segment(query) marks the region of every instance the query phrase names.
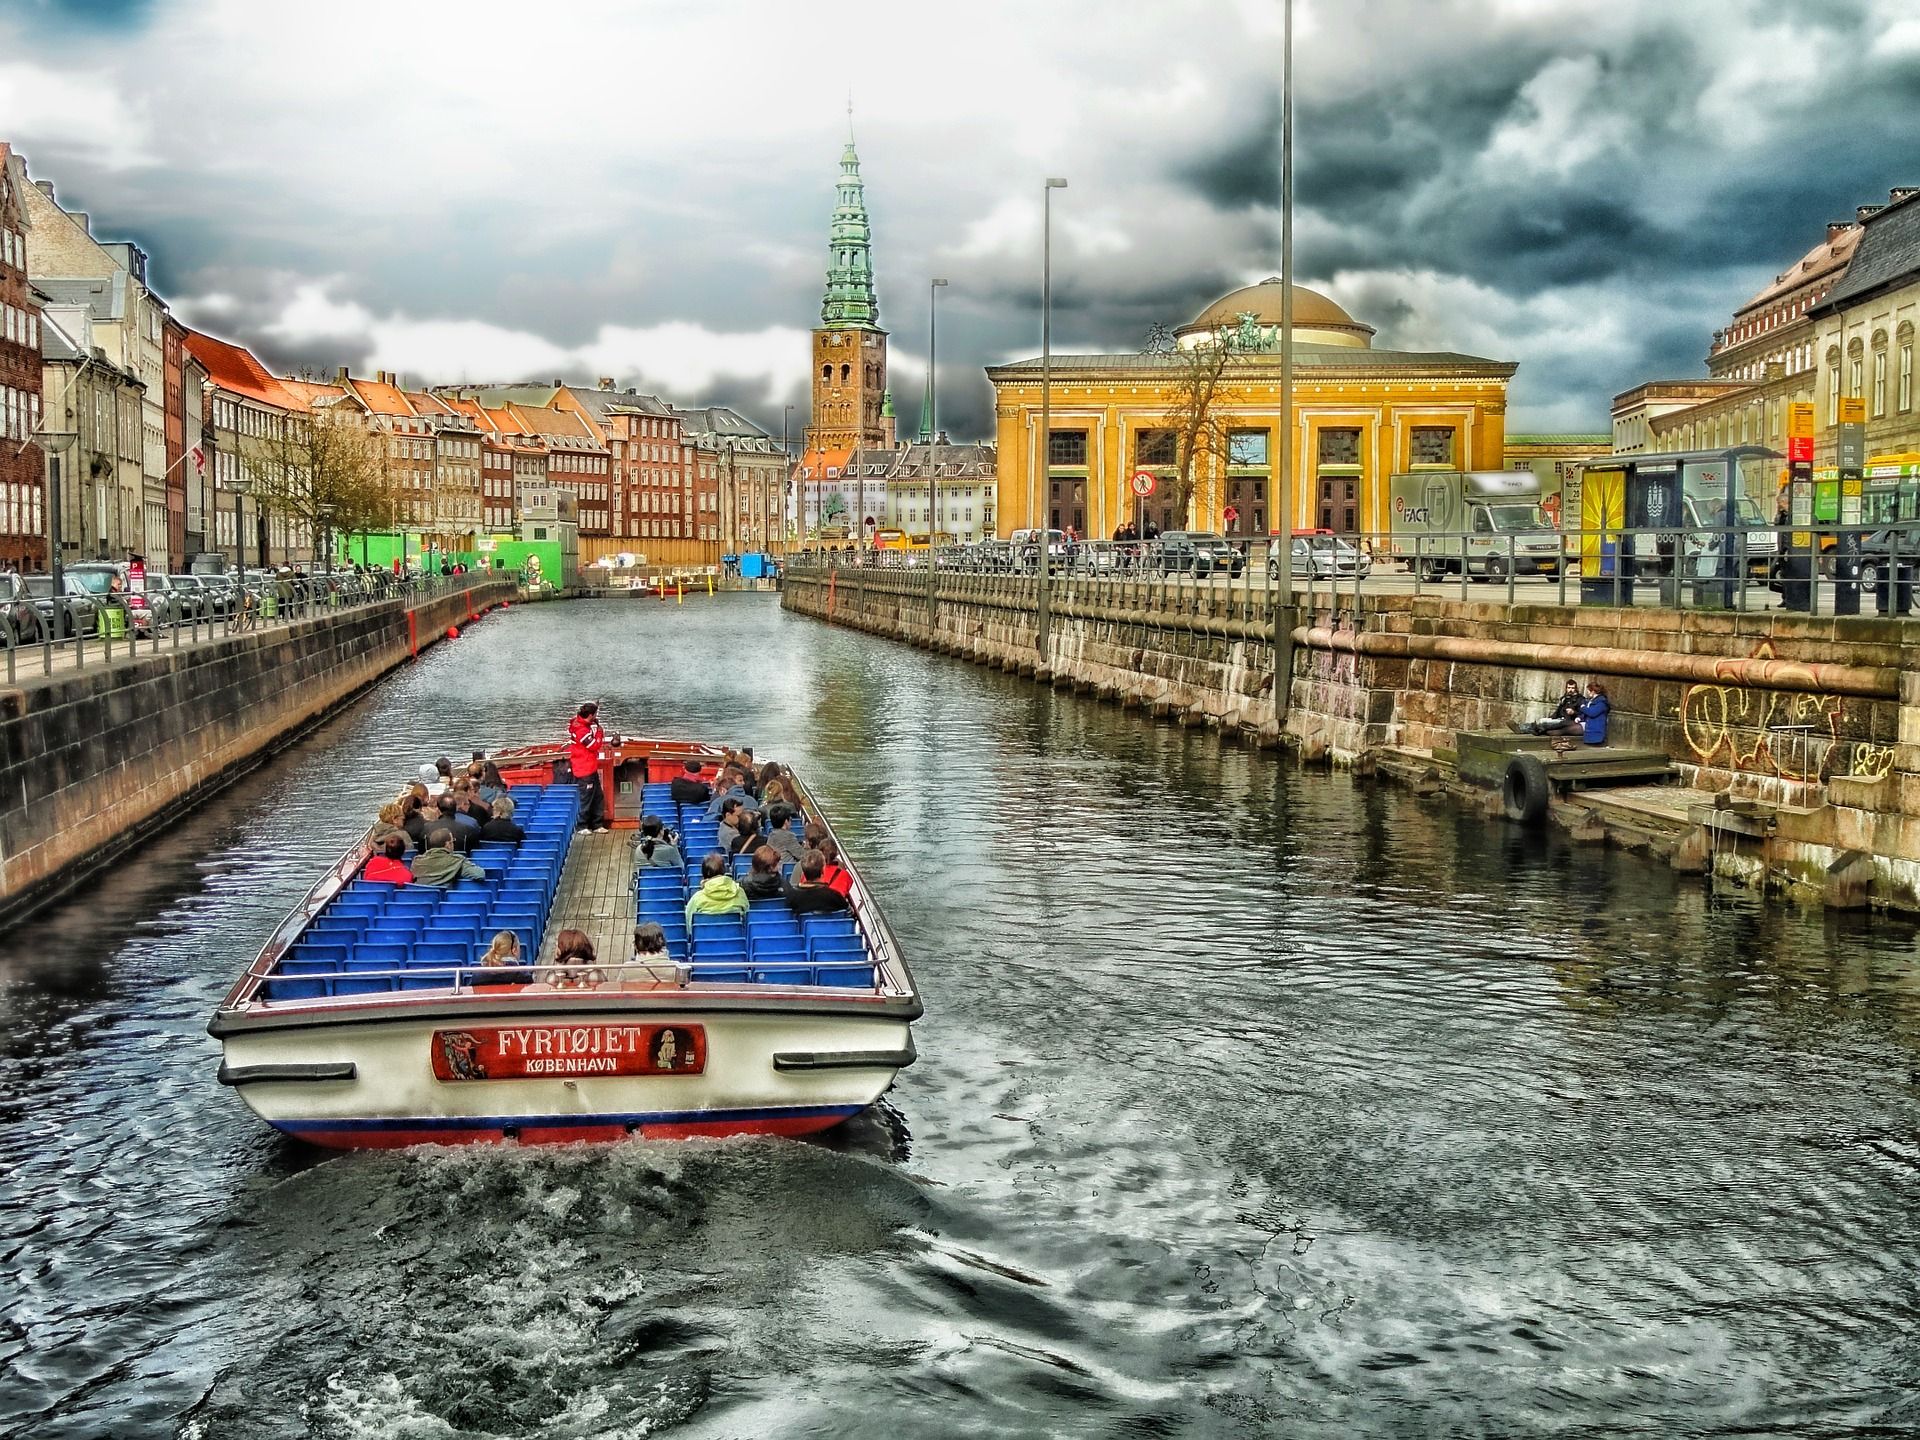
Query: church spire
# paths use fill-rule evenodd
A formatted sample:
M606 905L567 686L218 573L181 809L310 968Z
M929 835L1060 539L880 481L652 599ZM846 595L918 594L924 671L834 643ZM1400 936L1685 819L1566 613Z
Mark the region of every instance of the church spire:
M827 326L865 329L878 328L878 307L873 282L870 249L871 234L857 152L851 134L851 103L849 99L849 139L842 153L830 242L830 261L822 309L822 321Z

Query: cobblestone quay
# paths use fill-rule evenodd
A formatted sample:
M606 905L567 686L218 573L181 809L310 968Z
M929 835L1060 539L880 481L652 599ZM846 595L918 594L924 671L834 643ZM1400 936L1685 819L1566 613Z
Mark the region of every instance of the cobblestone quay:
M1873 904L1920 912L1920 628L1892 619L1466 601L1434 595L1296 593L1295 658L1287 712L1276 724L1270 598L1260 584L1203 584L1073 575L1052 582L1048 646L1037 648L1037 583L1031 576L941 575L936 606L930 606L925 572L849 568L789 571L782 595L787 610L939 650L1265 745L1284 743L1339 764L1423 772L1424 759L1450 769L1459 735L1545 714L1567 678L1602 677L1613 701L1612 743L1666 754L1687 788L1765 812L1741 833L1684 822L1660 843L1738 879L1833 898L1835 874L1856 877L1844 891Z

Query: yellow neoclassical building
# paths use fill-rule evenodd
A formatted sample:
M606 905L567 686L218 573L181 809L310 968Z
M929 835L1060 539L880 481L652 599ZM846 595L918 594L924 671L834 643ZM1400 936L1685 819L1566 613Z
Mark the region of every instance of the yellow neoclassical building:
M1158 529L1203 529L1244 536L1273 534L1283 529L1276 514L1282 281L1271 278L1226 295L1143 353L1053 356L1048 462L1041 466L1041 360L1037 357L987 369L995 393L999 462L995 528L1000 535L1043 522L1088 537L1107 537L1136 514L1129 480L1143 469L1157 478L1144 514ZM1515 364L1450 352L1401 352L1373 348L1374 331L1323 295L1296 285L1294 296L1293 528L1351 533L1387 530L1388 477L1418 470L1494 470L1503 466L1506 388ZM1194 435L1191 494L1182 505L1177 486L1183 433ZM1199 411L1203 423L1182 424Z

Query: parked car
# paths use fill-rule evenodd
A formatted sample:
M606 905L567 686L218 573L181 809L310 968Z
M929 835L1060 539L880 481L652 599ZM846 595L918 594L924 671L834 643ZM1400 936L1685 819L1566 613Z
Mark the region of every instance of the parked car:
M12 644L39 643L47 632L47 625L24 578L16 573L0 574L0 610L7 622Z
M1168 531L1161 534L1154 547L1151 564L1163 574L1189 574L1206 577L1220 571L1237 578L1245 567L1246 559L1244 553L1223 537L1211 532Z
M1341 535L1316 533L1311 535L1294 535L1291 545L1291 568L1295 575L1313 579L1338 579L1365 578L1371 574L1373 558ZM1278 541L1269 546L1269 566L1278 560Z
M181 598L187 619L209 620L215 613L215 598L205 581L205 577L194 575L168 575L167 579L171 587Z
M1920 565L1920 528L1909 525L1870 531L1862 534L1859 541L1858 578L1860 585L1869 589L1877 588L1891 565L1912 575L1914 566Z
M51 575L28 575L23 577L43 620L58 634L92 636L100 631L100 605L90 591L69 572L62 572L63 605L67 618L64 626L54 627L55 609L53 582Z

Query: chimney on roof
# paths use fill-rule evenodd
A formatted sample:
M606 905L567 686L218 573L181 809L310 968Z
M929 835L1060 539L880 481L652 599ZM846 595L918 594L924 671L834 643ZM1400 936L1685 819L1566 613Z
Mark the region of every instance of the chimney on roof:
M1885 206L1878 204L1857 206L1856 211L1857 219L1863 223L1872 216L1880 212Z
M552 380L552 388L557 389L562 388L564 384L563 380L557 377Z
M602 391L612 391L615 387L613 378L609 377L600 377L598 380L598 388Z
M1894 204L1906 199L1917 193L1920 193L1920 186L1899 186L1890 188L1889 195L1889 204Z
M341 365L336 368L335 375L335 383L344 387L350 379L349 366Z
M1857 222L1841 221L1828 221L1827 226L1827 239L1829 244L1854 228Z

